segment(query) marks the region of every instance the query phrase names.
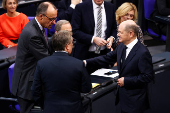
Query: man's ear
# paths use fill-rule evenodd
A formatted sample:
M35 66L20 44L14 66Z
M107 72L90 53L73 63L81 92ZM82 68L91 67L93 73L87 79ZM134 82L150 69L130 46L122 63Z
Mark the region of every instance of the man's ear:
M66 44L65 49L66 52L70 51L69 50L69 44Z
M41 21L43 18L43 14L39 14L39 16L38 16L40 19Z
M134 32L132 31L128 32L130 33L130 37L134 37Z

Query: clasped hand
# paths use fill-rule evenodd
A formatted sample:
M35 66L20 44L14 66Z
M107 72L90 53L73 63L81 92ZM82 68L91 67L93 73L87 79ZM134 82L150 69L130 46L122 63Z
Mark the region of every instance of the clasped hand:
M113 38L111 37L107 39L107 41L99 37L94 37L93 41L96 45L101 46L107 45L105 46L109 49L111 49L112 44L113 42Z

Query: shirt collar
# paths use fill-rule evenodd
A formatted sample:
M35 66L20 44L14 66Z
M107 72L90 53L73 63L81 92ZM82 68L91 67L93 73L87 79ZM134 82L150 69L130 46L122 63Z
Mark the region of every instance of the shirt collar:
M43 28L36 18L35 16L35 19L38 24L38 25L42 32Z
M132 42L125 46L127 46L127 48L132 49L133 47L138 41L137 36L136 39L132 41Z
M67 53L69 52L63 51L54 51L57 52L63 52Z
M100 6L98 5L93 1L95 0L92 0L93 8L94 9L96 9ZM104 0L103 3L101 5L102 9L104 6Z

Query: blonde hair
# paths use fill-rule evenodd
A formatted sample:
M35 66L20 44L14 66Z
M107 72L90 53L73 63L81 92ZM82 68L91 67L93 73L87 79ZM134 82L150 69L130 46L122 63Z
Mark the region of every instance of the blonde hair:
M2 8L6 10L6 4L7 0L3 0L2 3ZM15 0L15 1L17 4L18 6L18 0Z
M126 15L129 11L133 10L134 12L134 16L133 20L136 21L137 17L137 10L136 6L132 3L126 2L124 3L119 7L118 8L116 11L116 19L118 26L121 22L121 17Z

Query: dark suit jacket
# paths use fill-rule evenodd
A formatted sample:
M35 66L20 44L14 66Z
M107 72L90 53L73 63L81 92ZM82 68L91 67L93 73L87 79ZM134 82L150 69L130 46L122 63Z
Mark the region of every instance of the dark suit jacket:
M94 34L94 30L95 24L93 10L92 0L87 0L89 1L86 1L77 5L76 6L75 10L73 14L72 21L71 21L73 32L73 36L76 40L76 43L74 56L77 58L82 60L87 58L88 54L89 47L91 46L91 41ZM106 15L107 26L106 35L106 39L112 36L116 37L117 35L116 36L117 30L116 32L117 25L115 20L115 16L114 5L110 3L105 1L104 4Z
M119 77L124 77L124 85L125 86L121 87L118 86L116 98L116 105L119 101L121 106L121 107L124 112L133 113L137 113L140 111L142 111L148 107L149 107L149 103L147 93L147 83L151 81L152 80L154 75L152 62L152 58L147 48L144 46L138 41L136 45L133 47L125 61L124 66L123 64L122 68L120 67L121 63L121 57L124 45L123 43L120 43L118 47L117 47L115 51L110 52L106 55L95 58L94 58L87 60L87 66L97 66L104 67L110 63L110 62L117 61Z
M72 17L74 10L71 6L70 8L71 2L71 0L63 0L59 1L55 1L57 2L55 3L57 7L58 11L58 16L59 20L67 20L71 22ZM86 1L88 0L83 0L83 2Z
M74 9L70 7L71 1L72 0L62 0L57 3L58 15L59 20L66 20L71 21L72 16Z
M38 24L35 19L33 19L25 26L20 35L18 44L17 49L17 51L15 65L12 80L11 90L12 94L16 95L21 98L31 100L32 98L31 90L31 86L33 81L34 73L36 67L37 61L47 56L49 56L50 53L49 52L48 46L47 44L44 36L38 25Z
M56 52L51 56L47 57L39 61L38 61L34 77L34 81L32 87L32 91L35 102L36 101L42 102L43 98L44 100L44 113L83 113L83 112L80 93L88 93L91 89L91 83L90 76L87 72L82 61L70 56L68 56L68 54L64 52ZM42 92L42 91L42 87L44 91L44 98Z

